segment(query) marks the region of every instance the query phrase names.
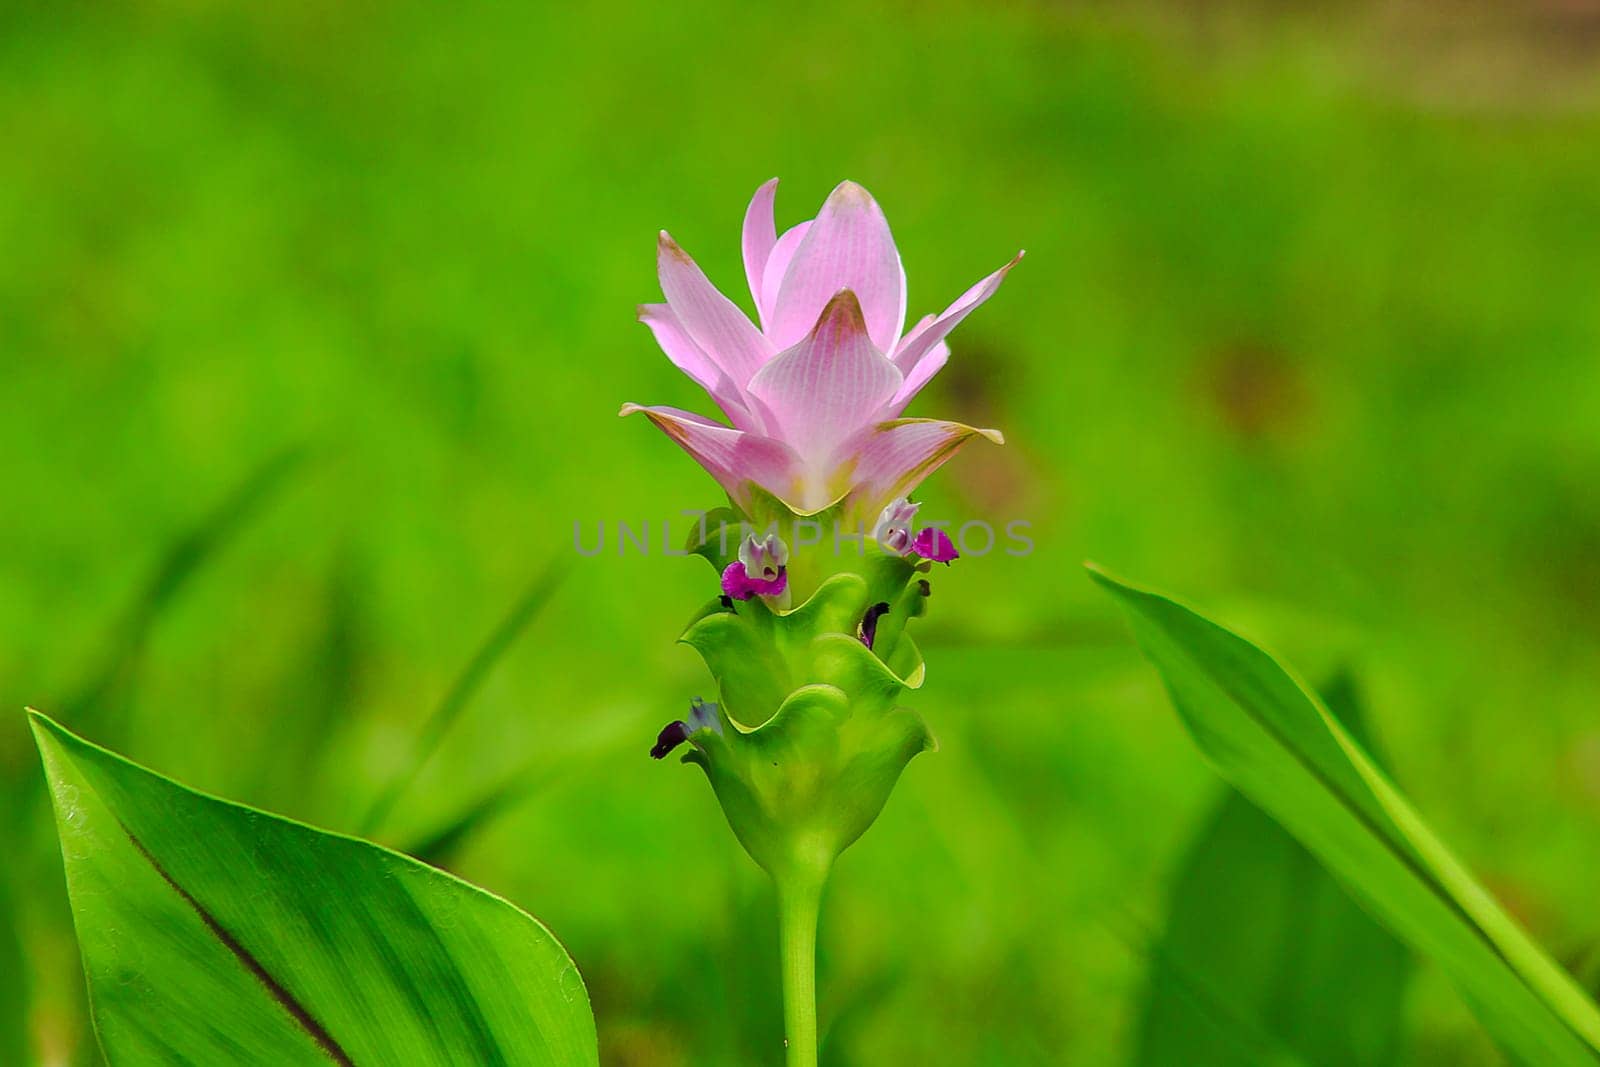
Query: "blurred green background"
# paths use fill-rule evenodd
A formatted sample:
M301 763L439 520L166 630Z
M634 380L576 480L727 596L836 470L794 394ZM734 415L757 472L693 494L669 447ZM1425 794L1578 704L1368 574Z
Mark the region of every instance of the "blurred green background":
M952 340L956 356L911 411L1004 428L1006 448L973 447L927 487L931 513L1031 520L1038 552L967 560L940 577L922 641L930 679L915 701L943 745L914 763L878 825L840 864L822 931L822 1009L830 1064L1120 1065L1136 1048L1148 966L1187 847L1222 795L1080 561L1086 558L1183 593L1276 647L1314 679L1347 666L1365 693L1369 728L1403 788L1536 936L1595 987L1600 837L1600 102L1592 5L1566 2L1445 22L1422 4L1338 5L1287 18L1270 5L1090 8L1038 3L531 6L284 3L235 8L196 2L4 6L0 16L0 695L0 759L19 967L0 962L0 1008L22 1015L38 1063L95 1063L44 791L20 709L26 703L193 786L349 831L421 750L429 757L377 836L431 856L534 911L562 937L590 983L607 1065L724 1067L774 1062L780 1034L770 897L696 772L645 758L656 729L710 687L697 656L672 640L713 587L700 560L573 553L573 523L659 521L718 501L713 484L647 422L614 418L622 400L707 407L634 321L634 304L655 299L654 233L664 226L743 302L737 225L755 185L780 174L779 226L808 217L839 178L862 181L891 217L921 315L1026 246L1029 259ZM1499 1063L1454 993L1425 965L1406 987L1401 1063ZM483 642L552 566L566 575L434 746L424 725Z

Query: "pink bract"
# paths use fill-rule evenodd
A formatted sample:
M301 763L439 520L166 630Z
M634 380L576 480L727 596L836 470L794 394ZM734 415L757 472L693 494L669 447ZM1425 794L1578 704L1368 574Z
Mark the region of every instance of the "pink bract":
M804 516L842 503L845 513L868 522L892 499L904 496L975 436L1003 443L1000 431L939 420L901 417L907 405L949 359L946 337L968 314L992 295L1022 254L975 285L937 316L928 315L906 332L906 278L883 211L863 187L847 180L832 191L816 218L777 234L773 214L777 178L758 188L746 214L743 235L744 264L759 326L717 289L665 231L659 236L658 267L665 303L641 305L638 313L672 363L705 389L729 420L726 424L679 408L625 404L621 413L642 412L705 468L748 513L758 488Z

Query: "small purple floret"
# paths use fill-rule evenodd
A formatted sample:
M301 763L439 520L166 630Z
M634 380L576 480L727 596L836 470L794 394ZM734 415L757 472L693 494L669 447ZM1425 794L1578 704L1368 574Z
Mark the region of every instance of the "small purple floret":
M948 534L936 527L926 527L917 533L911 547L913 553L925 559L946 564L959 557L959 553Z
M753 595L774 596L781 595L787 588L787 569L779 569L773 578L752 577L748 574L745 565L738 561L734 561L722 572L721 587L725 595L735 600L749 600Z
M752 533L740 545L737 559L722 572L721 583L725 595L737 600L746 600L755 595L780 596L787 588L786 564L788 559L788 548L776 534L770 534L764 539Z
M912 524L919 505L901 496L885 507L879 518L874 535L885 549L903 556L911 552Z

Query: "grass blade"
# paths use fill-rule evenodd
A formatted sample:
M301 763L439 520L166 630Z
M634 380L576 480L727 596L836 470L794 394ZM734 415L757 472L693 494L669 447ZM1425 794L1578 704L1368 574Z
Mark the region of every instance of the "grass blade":
M380 793L359 825L358 834L367 837L374 836L381 828L397 803L413 783L501 657L507 653L524 630L538 615L559 587L566 571L553 563L531 583L508 613L475 653L422 727L408 764Z

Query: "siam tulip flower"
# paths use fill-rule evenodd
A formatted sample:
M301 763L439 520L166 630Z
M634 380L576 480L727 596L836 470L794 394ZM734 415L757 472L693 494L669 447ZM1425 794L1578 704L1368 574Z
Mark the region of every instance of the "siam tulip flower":
M705 468L748 515L761 494L771 495L798 515L812 515L839 504L846 515L867 520L892 499L910 491L975 436L1003 442L1000 432L947 421L901 417L906 407L949 358L946 335L994 293L1022 254L972 287L939 315L927 315L906 331L906 278L886 219L866 189L848 180L833 190L816 218L777 234L773 213L776 178L758 188L744 219L743 250L747 280L758 316L754 323L710 282L690 257L664 232L659 236L658 269L666 303L641 305L639 313L670 360L707 391L732 425L676 408L626 404L621 414L642 412Z
M942 313L905 330L905 276L882 212L862 188L846 181L835 189L816 218L777 235L772 215L775 180L759 189L744 220L744 259L758 318L753 322L715 288L668 235L661 235L659 269L667 303L643 306L639 313L671 360L706 389L728 419L727 424L674 408L624 405L623 414L641 410L715 477L737 507L741 539L730 558L726 517L713 538L704 520L689 548L717 568L722 594L701 607L679 639L700 653L717 684L717 703L694 702L690 714L663 727L650 754L659 760L682 747L684 761L702 768L737 839L776 885L783 973L786 1057L789 1067L817 1067L814 940L822 892L835 859L873 824L908 762L935 744L920 715L898 703L902 693L922 686L926 665L908 627L928 609L930 564L958 557L950 536L935 526L913 529L918 507L906 495L969 439L1001 435L951 422L901 417L907 405L949 358L945 335L995 291L1014 261L974 286ZM823 519L797 520L826 510L836 522L832 551L819 538ZM839 529L861 529L855 554L838 551ZM790 544L773 532L793 519Z

